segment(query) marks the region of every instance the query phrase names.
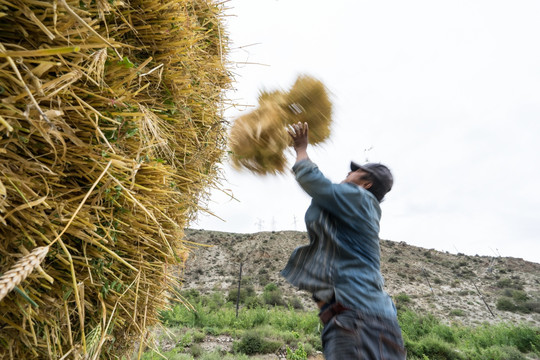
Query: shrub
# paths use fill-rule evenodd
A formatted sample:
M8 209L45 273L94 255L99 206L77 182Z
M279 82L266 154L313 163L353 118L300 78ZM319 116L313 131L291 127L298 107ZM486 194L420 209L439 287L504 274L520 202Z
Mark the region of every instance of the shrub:
M284 305L284 301L282 297L282 293L281 290L275 290L277 291L267 292L263 293L263 297L265 304L274 306L283 305Z
M526 301L530 299L528 295L523 291L519 290L515 290L505 289L503 297L499 298L496 305L497 309L505 311L518 312L527 314L533 312L540 313L540 302L536 301Z
M264 305L264 301L258 296L251 296L247 298L246 298L244 303L247 308L250 309L255 309Z
M219 330L213 327L204 327L203 329L203 333L206 334L214 336L216 336L220 334Z
M540 332L532 328L525 327L523 326L515 327L515 328L508 332L508 336L510 340L511 344L515 345L518 350L524 353L532 351L540 352Z
M524 313L522 314L527 314L531 313L531 309L526 306L524 305L526 304L516 304L515 307L515 312Z
M442 360L463 360L465 359L460 353L453 349L453 347L441 340L433 337L424 338L418 342L406 342L406 346L409 357L415 356L421 358L433 359Z
M498 280L496 284L497 287L502 288L509 288L512 283L511 279L507 278L503 278L505 279Z
M199 291L195 289L189 289L182 293L182 297L189 301L191 303L197 303L200 301L201 297L201 295Z
M411 298L406 294L405 293L401 293L395 296L394 295L394 299L396 306L397 309L401 309L407 304L411 302Z
M540 302L538 301L528 301L521 305L520 304L520 308L522 307L526 309L530 312L540 313Z
M244 303L247 298L252 296L256 293L252 285L242 285L240 289L239 300L240 303ZM238 285L231 285L229 288L227 299L228 302L236 303L238 295Z
M454 309L450 311L449 315L452 316L465 316L465 311L461 309Z
M266 304L275 306L280 305L284 305L284 302L282 292L274 283L269 283L265 288L262 296L265 303Z
M276 351L280 348L281 344L278 342L265 339L259 332L253 331L246 331L239 342L234 342L233 347L234 351L242 353L248 355L261 354L272 353Z
M398 301L405 303L407 303L411 301L411 297L404 293L401 293L395 296L395 300Z
M270 278L269 274L265 273L266 274L260 274L258 277L258 283L261 285L268 284L269 280L270 282Z
M517 326L505 323L501 323L499 324L490 326L486 325L476 328L469 337L472 347L479 349L487 349L494 346L507 346L515 348L524 353L529 352L534 352L538 355L540 355L540 334L537 328L522 326Z
M263 340L259 333L249 331L251 332L246 332L239 342L234 344L233 347L235 351L243 353L247 355L251 355L259 353L262 353L263 345Z
M265 293L267 291L273 291L278 289L277 285L274 283L270 283L266 285L264 289Z
M304 308L301 299L296 296L289 300L289 306L293 307L296 310L303 310Z
M496 307L498 310L507 311L514 311L516 307L511 299L507 297L502 297L497 300Z
M244 328L251 328L267 323L269 318L269 313L266 309L259 307L254 309L248 314L244 314L246 315L242 318L244 324L245 324Z
M433 330L433 334L437 337L446 342L452 344L456 343L456 337L454 329L448 326L441 324L434 326Z
M200 331L195 331L193 334L193 342L198 343L199 343L203 342L206 336L205 333L204 333Z
M506 346L493 346L486 349L479 349L476 351L467 353L467 359L474 360L483 360L487 359L494 360L525 360L528 358L518 350L512 347Z
M411 340L416 341L425 336L431 333L435 326L440 325L440 321L431 314L418 314L413 311L407 308L406 310L398 312L398 319L404 336Z
M514 290L512 293L512 297L516 303L523 303L527 301L529 298L529 297L524 291L518 290Z
M302 343L298 342L297 349L293 352L287 345L286 350L286 359L289 360L307 360L307 354L303 347Z
M193 344L190 348L190 353L193 357L197 358L201 356L203 353L203 348L198 344Z
M204 304L208 306L210 309L215 311L218 310L225 304L226 300L223 293L219 291L214 291L210 296L203 298L203 300Z
M518 290L523 290L523 285L520 283L519 278L512 279L508 278L504 278L497 281L496 286L500 288L510 288Z

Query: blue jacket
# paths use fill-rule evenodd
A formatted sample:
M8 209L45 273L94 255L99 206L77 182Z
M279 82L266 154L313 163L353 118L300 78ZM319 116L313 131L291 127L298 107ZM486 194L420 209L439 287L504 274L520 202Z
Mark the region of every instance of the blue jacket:
M293 167L298 183L313 199L305 215L305 219L310 243L294 250L285 268L281 273L289 282L298 288L312 292L321 300L329 301L334 294L336 301L347 307L368 314L391 318L396 318L396 309L390 297L383 289L384 281L380 271L379 225L381 211L378 200L368 191L351 183L334 184L323 175L315 164L308 159L297 162Z

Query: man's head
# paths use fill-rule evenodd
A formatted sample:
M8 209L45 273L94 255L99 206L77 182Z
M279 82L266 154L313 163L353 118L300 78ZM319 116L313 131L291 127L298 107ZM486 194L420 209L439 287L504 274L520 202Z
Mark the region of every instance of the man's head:
M372 193L380 203L384 199L385 194L391 190L393 185L393 177L389 169L385 165L378 163L367 163L363 165L360 165L352 161L350 165L351 171L343 182L353 183L364 188Z

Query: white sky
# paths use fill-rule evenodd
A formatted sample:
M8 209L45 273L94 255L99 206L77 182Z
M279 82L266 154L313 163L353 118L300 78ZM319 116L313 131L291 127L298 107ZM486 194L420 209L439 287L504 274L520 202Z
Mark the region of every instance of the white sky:
M230 60L234 61L235 89L228 97L239 106L226 112L229 121L254 108L260 89L288 89L301 72L321 79L332 93L334 124L330 141L316 148L309 148L310 157L333 182L340 182L347 174L350 160L383 162L391 168L395 177L395 185L382 204L381 238L454 253L512 256L540 263L540 41L540 1L471 0L464 1L402 0L375 1L359 0L230 0L226 27L231 40ZM303 215L310 201L290 175L261 177L248 172L238 172L225 165L223 187L232 191L237 201L216 191L208 204L210 209L225 222L202 213L192 227L238 233L277 230L305 230Z

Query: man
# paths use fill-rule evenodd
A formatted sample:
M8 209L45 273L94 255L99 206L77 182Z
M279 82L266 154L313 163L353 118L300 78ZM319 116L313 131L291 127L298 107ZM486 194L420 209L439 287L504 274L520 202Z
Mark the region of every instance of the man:
M299 123L290 127L289 131L297 157L293 170L300 185L312 198L312 202L306 213L305 218L310 244L294 250L282 274L292 285L311 292L320 309L319 315L324 325L322 341L325 358L329 360L370 359L406 359L406 354L394 304L383 288L384 281L380 272L379 222L381 214L379 204L393 185L393 178L388 168L381 164L369 163L362 166L351 161L351 170L342 184L332 184L309 158L307 153L308 137L308 123Z

